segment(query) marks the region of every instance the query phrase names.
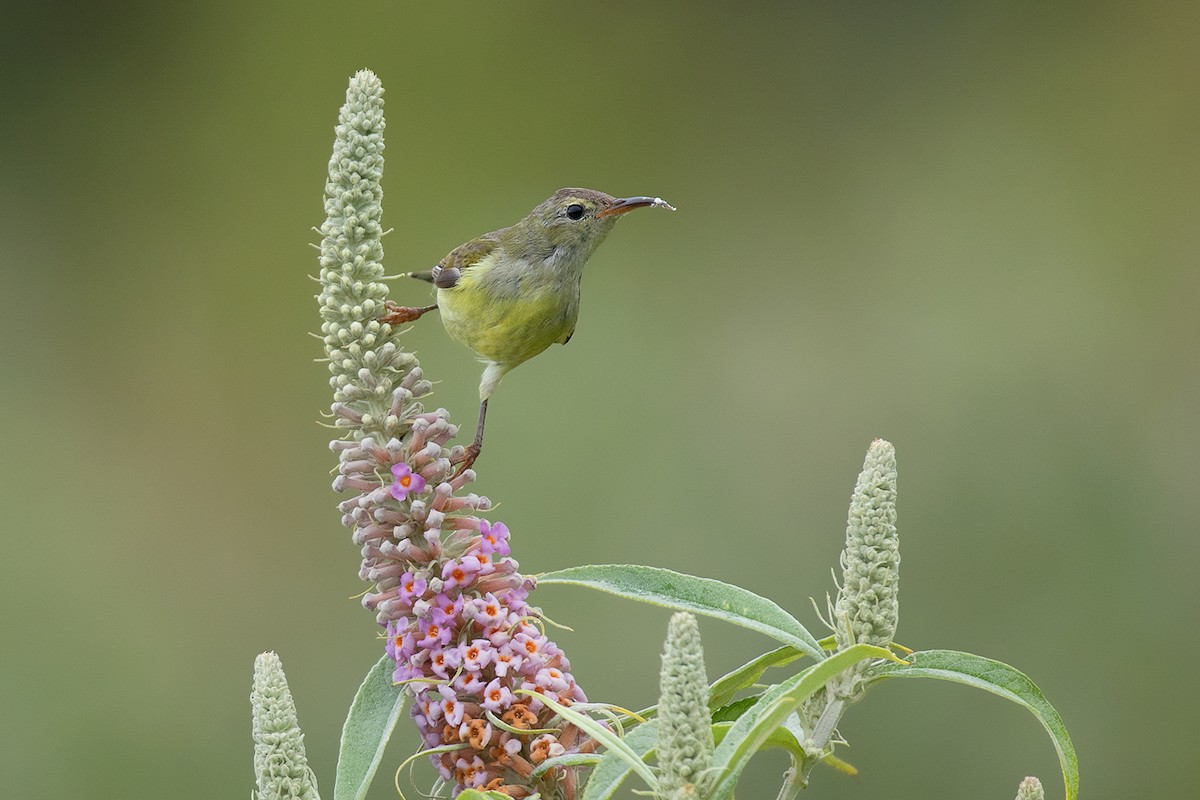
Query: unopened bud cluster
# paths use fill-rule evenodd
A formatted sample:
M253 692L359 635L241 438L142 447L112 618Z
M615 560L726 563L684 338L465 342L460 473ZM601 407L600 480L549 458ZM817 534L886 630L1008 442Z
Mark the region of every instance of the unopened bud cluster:
M834 631L838 645L843 648L859 642L886 648L893 641L898 621L898 589L900 554L896 525L896 502L897 472L894 446L878 438L870 446L853 492L848 515L845 547L841 555L842 577L841 586L834 610Z
M258 655L255 661L251 698L252 718L252 737L255 745L254 760L258 800L319 800L313 774L307 763L302 733L299 727L295 707L279 657L273 651Z
M707 795L713 774L709 772L714 746L708 702L708 685L698 624L694 615L677 612L670 621L660 677L660 700L658 708L658 735L657 754L659 769L659 785L657 795L662 800L703 800Z
M1043 787L1040 781L1037 777L1030 776L1023 779L1019 785L1018 792L1016 796L1016 800L1045 800L1045 795Z

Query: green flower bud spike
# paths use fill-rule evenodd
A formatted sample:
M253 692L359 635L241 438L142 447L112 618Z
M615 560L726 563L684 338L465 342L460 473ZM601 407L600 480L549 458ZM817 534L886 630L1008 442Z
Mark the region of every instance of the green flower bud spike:
M900 557L896 525L896 502L897 472L894 446L878 438L871 445L853 493L849 510L845 547L841 556L842 580L834 611L834 631L839 650L861 642L885 648L893 642L898 620L898 586Z
M252 800L319 800L315 778L307 763L302 733L298 725L296 711L279 657L273 651L258 655L255 661L252 694L252 736L255 744L254 765L258 792L252 794Z
M842 580L828 620L839 651L861 642L885 648L891 644L897 628L898 610L899 546L896 525L897 472L894 446L882 439L876 439L870 446L851 498L844 550L841 555ZM830 745L835 742L836 726L847 704L863 694L862 673L869 665L862 663L826 685L826 690L807 700L800 714L801 727L810 733L803 745L811 759L806 770L831 752Z
M338 122L325 191L326 222L321 226L320 261L322 290L318 297L323 324L321 334L328 358L334 397L333 414L336 426L358 441L370 436L378 445L402 437L410 430L411 417L422 410L415 400L429 391L429 383L420 379L416 358L398 345L398 331L380 320L389 287L384 283L381 179L384 167L384 136L383 89L379 78L368 70L362 70L351 79Z
M694 615L680 612L674 615L669 624L660 680L661 699L658 708L658 744L657 748L660 782L657 796L663 800L683 800L687 798L706 798L711 779L710 766L714 747L709 710L707 704L709 692L698 625Z
M1045 793L1039 779L1033 776L1024 778L1020 784L1016 800L1045 800Z

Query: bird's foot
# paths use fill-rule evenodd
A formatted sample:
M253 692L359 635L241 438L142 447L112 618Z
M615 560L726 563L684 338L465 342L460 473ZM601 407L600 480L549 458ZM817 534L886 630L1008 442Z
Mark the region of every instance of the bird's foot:
M462 475L466 470L471 468L479 456L481 451L481 443L477 441L466 447L463 458L460 462L456 472L451 476L451 480L455 479Z
M426 313L438 309L436 304L424 307L407 307L401 306L389 300L385 302L386 313L378 318L379 322L395 325L415 321Z

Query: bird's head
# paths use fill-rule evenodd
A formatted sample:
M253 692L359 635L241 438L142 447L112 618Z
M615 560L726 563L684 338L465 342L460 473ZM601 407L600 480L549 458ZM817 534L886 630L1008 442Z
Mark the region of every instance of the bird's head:
M616 198L600 191L580 188L563 188L535 208L523 222L538 229L553 246L589 254L600 244L623 214L634 209L657 206L675 210L672 206L655 197L638 197Z

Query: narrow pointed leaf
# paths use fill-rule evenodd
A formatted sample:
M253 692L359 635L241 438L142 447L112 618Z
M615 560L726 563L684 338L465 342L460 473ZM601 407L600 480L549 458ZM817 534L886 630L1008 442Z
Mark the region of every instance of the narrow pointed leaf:
M762 749L780 749L789 753L794 763L798 763L804 759L806 755L794 732L785 724L777 727L767 736L762 745ZM723 740L728 731L732 726L734 722L720 722L713 725L714 740L718 743ZM795 714L789 716L789 720Z
M723 706L713 711L711 716L714 724L728 723L731 724L735 721L748 710L758 703L760 696L751 696L733 702Z
M636 565L590 565L569 568L545 574L538 578L539 585L579 585L663 607L704 615L757 631L795 648L816 659L821 659L824 655L818 642L802 624L774 602L742 588L711 579L692 576L665 569Z
M388 741L398 719L407 706L408 694L403 687L394 685L392 679L394 663L385 655L368 673L355 696L343 728L334 788L334 800L362 800L366 795Z
M737 692L750 687L756 683L766 670L772 667L783 666L802 657L803 653L792 647L785 646L769 652L728 673L713 683L710 689L709 707L714 708L728 704Z
M1059 758L1063 774L1067 800L1077 800L1079 780L1077 755L1061 717L1033 682L1025 675L1007 664L968 653L944 650L918 651L906 657L907 665L888 663L876 666L868 673L868 681L902 677L927 677L956 682L982 689L1012 701L1027 708L1049 733Z

